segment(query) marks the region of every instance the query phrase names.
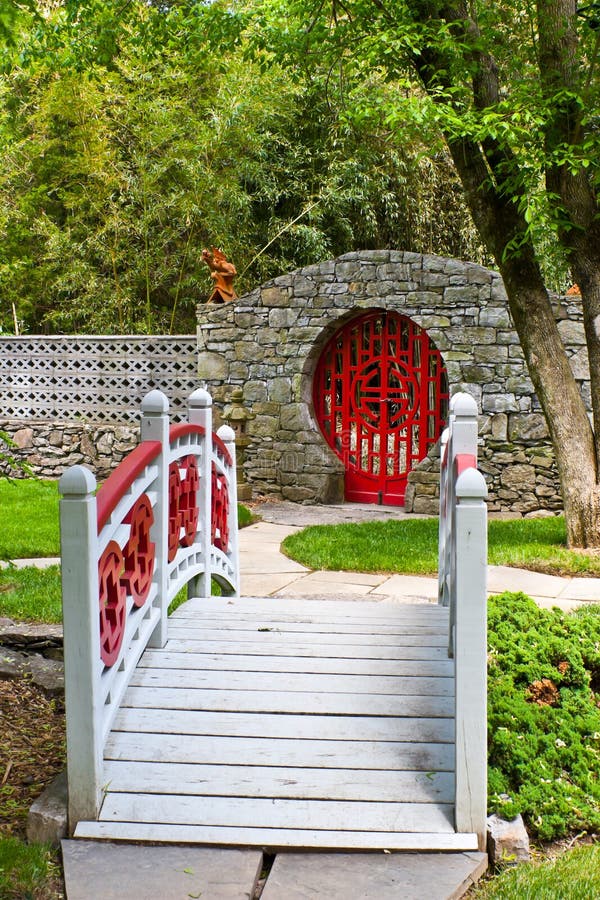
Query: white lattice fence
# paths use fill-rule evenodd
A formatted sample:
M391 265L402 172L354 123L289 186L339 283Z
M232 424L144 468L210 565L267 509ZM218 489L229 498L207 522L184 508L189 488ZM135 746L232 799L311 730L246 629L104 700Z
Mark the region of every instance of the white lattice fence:
M141 398L152 389L159 389L171 397L171 407L175 414L184 410L187 397L198 387L196 337L192 335L178 336L72 336L56 337L32 336L0 338L0 389L3 401L2 418L8 420L70 421L81 420L96 423L117 423L136 422Z

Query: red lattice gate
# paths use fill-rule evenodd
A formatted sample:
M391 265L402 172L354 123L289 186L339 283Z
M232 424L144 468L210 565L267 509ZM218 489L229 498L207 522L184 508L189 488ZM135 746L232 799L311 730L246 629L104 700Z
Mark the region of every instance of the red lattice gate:
M448 379L440 353L423 330L406 317L378 310L355 318L340 329L327 344L318 362L313 385L313 398L318 421L327 442L345 465L345 498L352 501L397 505L403 505L408 474L417 462L424 458L438 439L445 424L448 404Z

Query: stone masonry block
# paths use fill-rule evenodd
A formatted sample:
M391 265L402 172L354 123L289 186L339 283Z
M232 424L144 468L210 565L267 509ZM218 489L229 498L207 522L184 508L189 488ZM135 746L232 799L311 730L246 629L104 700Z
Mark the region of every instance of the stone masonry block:
M520 862L528 862L530 858L530 851L529 838L522 819L520 815L511 821L505 821L495 814L488 818L487 828L488 836L487 842L490 861L493 865L504 864L516 864Z
M481 310L479 314L479 324L482 326L491 326L497 328L511 328L511 322L509 313L506 307L488 307Z
M262 305L266 307L288 307L290 300L290 296L288 290L275 286L269 286L261 290L261 295Z
M60 846L60 842L67 834L67 789L66 770L58 775L34 802L29 811L27 822L27 838L30 843L48 843L56 847Z

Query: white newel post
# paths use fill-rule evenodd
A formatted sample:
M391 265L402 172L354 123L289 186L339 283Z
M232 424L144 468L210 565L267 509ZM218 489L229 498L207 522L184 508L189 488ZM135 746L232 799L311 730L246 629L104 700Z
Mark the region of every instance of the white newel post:
M487 803L487 507L486 503L487 489L483 475L474 468L469 468L460 475L455 485L456 596L454 634L454 656L456 701L456 831L478 834L480 850L485 850Z
M217 432L217 436L222 440L230 455L231 461L230 477L228 481L229 501L229 553L233 563L236 576L236 584L235 597L240 595L239 553L238 512L237 503L237 490L235 433L229 425L222 425Z
M188 582L188 597L211 597L211 573L210 569L211 549L211 503L212 481L211 461L212 453L212 398L206 390L201 388L193 392L188 399L188 422L193 425L201 426L205 433L199 473L200 477L199 504L199 525L205 569L202 574Z
M151 529L151 538L155 545L155 569L153 579L157 585L157 596L154 602L160 606L160 619L148 643L150 647L163 647L167 641L168 615L168 573L167 564L169 500L168 490L169 410L169 400L160 390L153 390L142 399L142 416L140 429L142 441L160 441L162 450L156 461L158 472L156 487L157 496L154 508L154 522Z
M449 656L454 654L453 640L456 600L457 596L455 560L457 537L452 518L456 507L456 458L460 455L470 456L476 466L478 444L477 403L471 395L461 392L453 396L450 405L449 430L448 438L445 507L445 536L444 585L443 589L444 605L448 605L450 609Z
M452 398L450 407L453 418L451 431L452 437L452 461L458 454L469 454L477 457L477 439L478 435L477 412L477 403L472 396L461 391Z
M60 501L61 555L65 681L65 702L69 712L66 723L67 739L68 799L69 825L71 832L78 821L97 818L101 802L102 744L101 703L99 688L101 671L97 535L96 479L89 470L81 466L75 466L64 473L59 482Z

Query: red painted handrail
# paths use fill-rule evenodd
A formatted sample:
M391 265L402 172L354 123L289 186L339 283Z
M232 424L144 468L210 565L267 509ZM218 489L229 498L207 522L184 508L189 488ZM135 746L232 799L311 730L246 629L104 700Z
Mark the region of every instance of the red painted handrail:
M97 513L98 533L103 528L119 501L141 473L161 452L161 443L157 441L147 441L138 445L119 465L111 474L97 493Z
M196 425L185 423L181 423L171 426L169 436L171 442L180 437L184 437L188 434L196 434L205 435L205 430L203 426ZM227 464L232 465L232 458L224 442L213 432L212 439L213 446L224 459Z
M213 434L213 447L217 450L218 454L222 456L224 460L228 465L232 465L232 458L226 446L222 440L215 434Z
M177 423L179 424L172 425L169 430L169 438L171 442L188 434L198 434L204 436L206 432L205 428L199 425L186 423Z
M457 454L455 457L455 461L456 477L460 476L467 468L477 468L477 461L476 456L469 454Z

